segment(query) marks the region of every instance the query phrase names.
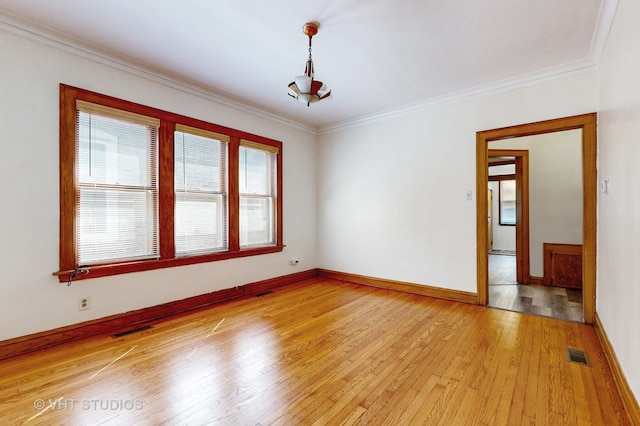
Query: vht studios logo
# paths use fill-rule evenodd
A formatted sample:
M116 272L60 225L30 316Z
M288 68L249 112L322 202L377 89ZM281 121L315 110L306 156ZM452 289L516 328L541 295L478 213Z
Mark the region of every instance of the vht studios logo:
M122 411L143 410L145 401L136 399L82 399L84 400L60 398L58 399L37 399L34 403L34 408L41 410L47 409L50 410L91 410L114 411Z

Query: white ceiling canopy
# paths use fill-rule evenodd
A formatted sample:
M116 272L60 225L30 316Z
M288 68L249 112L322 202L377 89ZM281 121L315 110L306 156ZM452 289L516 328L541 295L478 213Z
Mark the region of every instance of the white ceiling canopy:
M370 1L292 0L190 0L111 0L107 1L61 0L34 1L0 0L0 24L14 29L23 25L50 38L58 37L81 47L235 103L253 108L313 130L325 130L353 122L468 94L496 89L593 66L597 64L618 0L374 0ZM295 76L303 74L309 43L301 28L306 22L320 23L319 33L313 38L313 58L316 78L331 86L332 98L309 106L287 96L287 86Z

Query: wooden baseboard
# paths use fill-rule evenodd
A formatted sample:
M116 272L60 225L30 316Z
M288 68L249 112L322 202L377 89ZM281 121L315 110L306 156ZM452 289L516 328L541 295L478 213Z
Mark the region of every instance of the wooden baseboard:
M318 269L318 276L326 278L349 282L353 283L409 293L472 304L477 304L477 295L473 293L435 287L411 283L382 279L371 277L322 269Z
M150 307L63 327L7 340L0 342L0 360L96 335L112 333L133 328L152 321L210 306L231 299L263 293L277 287L316 277L318 273L317 269L310 270L278 277L188 298Z
M531 276L529 278L529 284L532 285L544 285L544 279L543 277Z
M614 380L628 415L632 423L636 425L640 425L640 407L633 393L630 388L622 370L614 350L608 338L597 312L594 315L594 328L602 347L613 375Z

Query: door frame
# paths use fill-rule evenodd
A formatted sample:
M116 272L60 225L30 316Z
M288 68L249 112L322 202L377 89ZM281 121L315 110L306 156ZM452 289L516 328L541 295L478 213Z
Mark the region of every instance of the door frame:
M530 284L531 280L530 273L529 216L529 150L489 149L487 149L488 157L515 157L516 197L516 224L515 228L516 252L516 282L522 284Z
M493 193L492 189L488 188L487 195L488 199L487 204L488 223L487 246L490 252L493 248Z
M585 114L513 126L476 132L476 194L485 194L488 180L488 142L497 140L576 129L582 129L583 211L583 242L582 246L583 298L583 314L586 325L594 322L596 290L597 192L598 191L596 162L597 154L597 113ZM486 217L487 207L487 196L477 196L477 303L486 306L488 302L488 254L486 247L488 228Z

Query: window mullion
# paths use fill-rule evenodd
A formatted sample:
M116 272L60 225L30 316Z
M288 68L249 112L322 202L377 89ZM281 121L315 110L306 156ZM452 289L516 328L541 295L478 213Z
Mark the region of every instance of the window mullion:
M229 149L228 156L229 160L228 169L228 201L229 211L228 215L229 219L228 229L229 235L229 251L240 251L240 234L239 213L240 209L239 186L239 155L240 139L237 137L232 137L229 143Z
M158 138L158 146L159 200L159 217L160 259L167 259L173 258L175 254L174 228L174 207L175 203L174 182L174 135L175 123L167 120L161 120Z

